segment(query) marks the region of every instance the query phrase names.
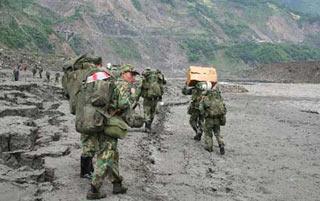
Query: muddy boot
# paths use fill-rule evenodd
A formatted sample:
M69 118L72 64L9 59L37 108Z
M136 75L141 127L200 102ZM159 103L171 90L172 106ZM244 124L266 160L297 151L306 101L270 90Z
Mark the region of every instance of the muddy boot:
M201 141L202 133L201 131L198 131L194 138L194 140L199 141Z
M92 162L92 157L87 157L81 156L81 164L80 177L83 178L91 179L91 176L94 170Z
M117 183L115 183L117 182L113 183L113 194L125 194L127 192L127 188L122 186L122 183L121 182Z
M91 188L88 192L87 195L87 199L90 200L95 200L99 199L107 197L106 196L106 194L105 193L101 193L96 187L91 184Z
M145 122L145 132L150 133L151 133L151 122L149 121L147 122Z
M225 153L224 145L223 144L219 144L220 152L221 155L224 155Z

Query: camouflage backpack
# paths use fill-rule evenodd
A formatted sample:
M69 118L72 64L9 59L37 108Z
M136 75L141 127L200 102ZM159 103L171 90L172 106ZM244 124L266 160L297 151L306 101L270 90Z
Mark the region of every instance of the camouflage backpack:
M163 83L159 76L159 72L157 71L149 70L143 74L144 78L142 82L142 90L141 94L143 98L155 98L153 99L161 98L163 94Z
M220 117L225 115L227 111L224 103L219 91L215 91L217 90L208 92L207 93L203 98L200 104L203 104L202 111L203 109L206 117L216 118L220 118Z
M105 127L107 118L109 118L107 111L110 104L112 92L114 86L112 81L107 73L97 68L88 69L82 80L83 81L79 90L76 96L76 128L77 132L89 134L103 132ZM95 79L100 76L103 75L103 79L99 80Z

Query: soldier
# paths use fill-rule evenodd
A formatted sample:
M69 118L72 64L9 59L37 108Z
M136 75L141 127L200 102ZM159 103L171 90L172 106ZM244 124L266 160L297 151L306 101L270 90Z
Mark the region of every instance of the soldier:
M37 68L35 67L32 68L32 72L33 78L34 78L37 72Z
M198 82L195 87L189 87L185 86L182 90L182 93L185 95L192 95L191 102L188 108L188 113L190 116L189 122L194 131L195 131L196 135L194 136L194 140L199 141L201 140L201 138L203 131L204 117L200 114L199 105L200 101L202 97L202 89L198 87L201 85Z
M91 187L87 195L87 199L92 200L96 199L100 199L106 197L105 193L100 192L100 188L107 173L111 173L113 186L113 194L125 194L128 189L122 186L122 178L119 173L119 155L117 147L118 139L109 136L101 133L96 141L98 150L97 151L97 159L94 173L92 178ZM135 82L135 77L138 73L134 70L132 66L128 65L121 66L121 74L120 78L116 80L115 84L115 88L112 96L111 105L109 110L109 114L124 119L133 102L132 91L130 87L131 83Z
M151 126L154 119L155 114L158 102L162 100L162 96L164 92L163 85L167 84L165 78L164 80L164 75L162 74L160 70L151 70L151 68L147 68L143 74L142 87L141 91L141 95L143 98L143 104L145 123L145 131L149 133L151 132Z
M212 131L215 136L219 146L221 155L225 155L225 148L224 150L225 144L223 138L220 131L220 126L224 126L226 122L226 108L222 98L221 93L217 85L213 85L209 82L201 88L207 88L204 93L203 99L201 101L199 105L199 109L201 114L205 116L204 132L205 134L205 149L210 152L214 151L213 150L213 143L212 136L213 138Z
M13 72L14 81L19 81L19 77L21 66L22 65L18 64L14 67Z
M47 82L50 82L50 79L51 75L50 71L47 70L46 72L46 76Z
M39 62L40 66L39 64L38 69L40 79L42 79L43 68Z
M94 135L90 135L82 133L80 138L81 142L81 149L82 149L80 165L81 169L80 170L80 177L83 178L91 179L94 169L93 165L92 160L96 152L96 146L98 142L96 137ZM102 60L101 56L96 58L92 59L92 62L86 62L81 65L86 69L89 69L98 68L102 66Z
M60 78L60 74L61 73L57 72L55 74L55 83L58 83Z

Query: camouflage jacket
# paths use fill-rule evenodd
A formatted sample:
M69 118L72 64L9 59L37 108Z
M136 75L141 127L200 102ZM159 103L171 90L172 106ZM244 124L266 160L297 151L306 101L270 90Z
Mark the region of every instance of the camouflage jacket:
M182 93L185 95L192 95L191 99L191 103L190 107L195 109L199 109L199 104L203 96L203 91L195 87L189 87L189 88L185 86L182 90Z

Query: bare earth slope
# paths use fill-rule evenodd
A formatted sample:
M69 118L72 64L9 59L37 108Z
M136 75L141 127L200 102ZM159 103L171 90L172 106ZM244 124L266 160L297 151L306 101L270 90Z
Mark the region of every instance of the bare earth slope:
M165 99L166 105L159 109L155 127L158 133L149 135L138 129L130 131L128 138L120 141L120 170L125 178L124 183L130 188L127 195L111 195L111 183L106 181L104 187L108 194L107 200L156 200L160 201L175 200L234 200L243 201L252 200L267 201L271 200L316 201L320 199L319 193L320 189L319 120L320 85L306 84L252 84L244 86L250 91L246 93L232 93L224 87L224 95L228 109L227 124L222 130L226 143L226 155L220 157L217 146L213 153L206 152L203 147L203 142L196 142L192 139L193 133L188 123L186 98L180 95L180 83L170 79L168 93ZM1 147L0 174L0 201L13 200L66 200L71 201L84 200L90 182L79 178L79 161L80 155L79 136L74 129L74 117L69 114L67 101L60 98L59 87L52 84L32 84L34 80L27 75L27 83L11 83L4 77L8 72L2 71L0 87L1 115L0 143ZM29 127L38 129L30 145L21 150L6 147L2 139L21 139L19 135L30 136ZM29 108L37 104L41 104L36 113L30 112ZM15 156L20 155L15 162L7 158L8 154ZM32 86L22 90L21 86Z
M292 83L320 83L320 61L310 61L308 62L293 62L285 63L271 64L263 65L249 73L247 76L249 79L267 81L271 82Z

